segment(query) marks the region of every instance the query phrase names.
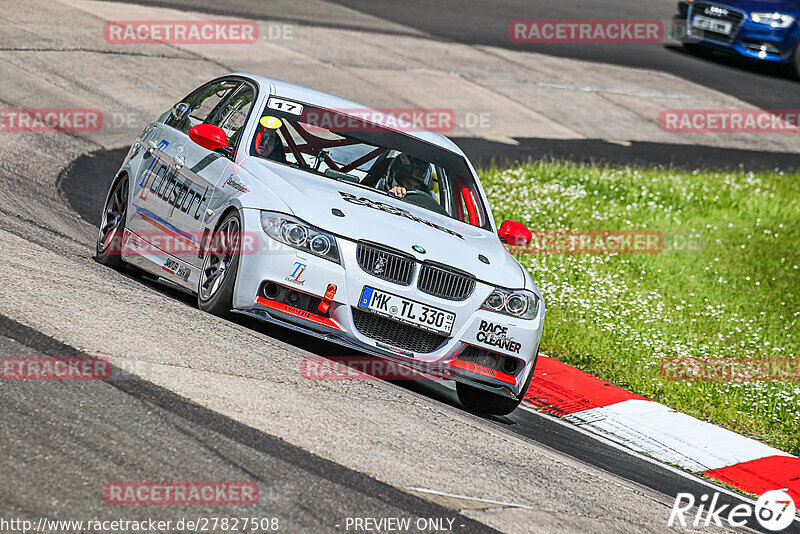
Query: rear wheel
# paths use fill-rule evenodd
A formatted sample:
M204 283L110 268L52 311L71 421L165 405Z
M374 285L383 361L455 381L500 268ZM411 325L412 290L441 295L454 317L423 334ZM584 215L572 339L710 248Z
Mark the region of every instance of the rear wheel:
M120 268L123 264L121 255L122 247L122 242L127 212L129 185L128 175L124 174L118 177L113 184L104 209L99 231L96 249L96 260L101 264L115 268Z
M231 313L234 287L239 262L241 230L241 220L238 212L233 212L225 217L212 236L209 247L206 252L200 276L198 292L198 307L202 310L223 317L229 317Z

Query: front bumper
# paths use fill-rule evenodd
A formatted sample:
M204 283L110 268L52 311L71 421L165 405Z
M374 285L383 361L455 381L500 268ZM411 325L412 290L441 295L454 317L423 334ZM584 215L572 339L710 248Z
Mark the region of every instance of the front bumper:
M789 27L782 29L752 22L748 12L713 3L703 3L702 5L719 6L741 16L742 20L734 25L734 30L729 37L693 28L691 23L695 15L705 15L698 12L695 2L679 2L677 10L672 20L672 36L681 42L696 44L711 49L738 55L755 60L782 63L790 62L795 47L798 41L798 20Z
M531 320L515 319L479 308L494 288L478 281L471 296L463 301L449 301L418 291L416 281L409 286L398 285L375 277L362 270L356 260L356 243L339 238L338 242L342 258L342 265L303 252L273 240L261 230L258 210L247 209L242 211L244 227L250 239L259 239L257 245L241 256L233 302L235 311L337 343L348 348L389 359L432 376L456 380L509 397L519 398L527 378L534 368L544 321L544 307L542 302L538 316ZM428 353L408 349L407 339L398 339L393 344L385 338L378 340L360 331L355 320L363 286L367 286L454 313L456 317L450 336L442 336L442 343ZM333 284L336 288L327 313L318 312L313 305L310 311L268 298L264 291L265 283L271 283L320 300ZM513 372L504 372L458 358L475 353L479 348L514 360L517 364ZM514 342L500 343L486 332L490 329L504 332L503 337Z

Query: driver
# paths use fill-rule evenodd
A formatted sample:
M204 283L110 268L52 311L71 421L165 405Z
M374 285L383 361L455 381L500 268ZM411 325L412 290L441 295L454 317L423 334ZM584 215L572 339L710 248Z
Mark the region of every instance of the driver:
M263 116L260 120L261 131L256 136L256 151L259 156L282 163L287 163L284 147L282 142L278 135L278 130L283 124L279 118L270 116Z
M386 182L389 188L388 192L399 198L403 198L410 192L419 191L429 194L429 186L431 179L431 166L426 162L415 157L402 153L393 159L387 171Z

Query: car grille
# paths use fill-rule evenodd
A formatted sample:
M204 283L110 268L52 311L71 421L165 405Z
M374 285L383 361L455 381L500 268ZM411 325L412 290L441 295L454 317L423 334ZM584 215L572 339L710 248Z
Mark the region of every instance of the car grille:
M515 358L509 357L484 349L479 348L471 345L469 345L458 355L458 359L493 369L511 374L514 373L518 364Z
M418 287L420 291L440 298L457 301L461 301L467 299L472 293L476 284L475 279L470 276L445 269L428 264L423 264L421 270L418 281Z
M398 253L364 244L358 243L356 254L359 266L365 271L376 277L398 284L407 286L411 284L414 272L415 262L413 258Z
M744 14L738 11L735 11L727 7L717 6L709 3L695 2L690 5L689 18L689 24L690 26L695 15L700 15L718 20L729 22L732 24L732 30L730 36L722 33L692 27L692 32L701 32L704 39L715 41L727 44L731 43L736 35L744 19ZM719 15L711 13L706 15L705 10L712 7L720 7L728 11L726 15Z
M386 343L398 348L421 354L433 352L448 339L444 336L433 333L367 312L353 308L353 317L356 328L361 334L380 342Z

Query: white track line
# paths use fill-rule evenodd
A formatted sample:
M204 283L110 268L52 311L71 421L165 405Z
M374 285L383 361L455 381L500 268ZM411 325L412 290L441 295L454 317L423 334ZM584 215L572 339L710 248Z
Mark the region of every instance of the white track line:
M525 509L533 509L532 507L524 505L491 500L472 497L461 495L447 493L429 489L414 487L405 487L406 490L435 495L460 499L485 503L505 507L509 507Z
M555 422L590 437L639 459L646 461L694 482L699 483L707 487L711 490L731 496L751 505L755 506L755 500L740 493L735 492L723 486L715 484L694 474L657 460L653 458L639 453L631 449L600 435L565 421L557 417L542 413L523 404L518 408ZM800 524L800 517L796 517L794 521Z

